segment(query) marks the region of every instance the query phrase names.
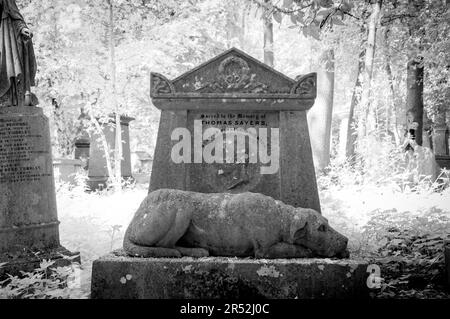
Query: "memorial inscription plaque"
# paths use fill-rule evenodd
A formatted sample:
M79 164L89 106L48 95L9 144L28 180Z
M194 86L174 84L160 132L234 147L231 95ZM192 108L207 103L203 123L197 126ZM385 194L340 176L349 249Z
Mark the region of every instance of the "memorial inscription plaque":
M313 105L316 95L316 74L312 73L293 80L237 49L233 48L171 81L157 73L151 73L151 95L154 106L162 110L149 191L167 188L209 193L227 192L238 193L247 191L265 194L296 207L312 208L320 212L320 208L306 116L306 111Z

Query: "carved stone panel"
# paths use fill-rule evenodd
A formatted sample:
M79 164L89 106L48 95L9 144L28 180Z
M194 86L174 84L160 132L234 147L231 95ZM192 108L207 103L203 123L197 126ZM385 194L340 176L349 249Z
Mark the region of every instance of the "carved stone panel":
M277 112L250 112L246 111L224 112L211 112L193 111L188 113L187 125L192 135L192 158L195 159L195 123L200 123L203 136L201 147L203 154L202 163L192 163L189 167L189 190L201 192L223 192L238 193L248 191L268 194L272 193L272 188L276 186L278 177L278 157L275 163L262 163L262 156L270 156L270 150L273 150L272 143L274 139L274 147L279 145L279 135L275 133L273 129L279 129L279 120ZM219 152L222 159L209 164L204 156L209 153L207 147L211 147L213 142L218 140L218 145L223 145ZM261 174L261 167L268 167L273 164L274 170L273 174ZM205 132L212 128L217 130L215 134L205 138Z

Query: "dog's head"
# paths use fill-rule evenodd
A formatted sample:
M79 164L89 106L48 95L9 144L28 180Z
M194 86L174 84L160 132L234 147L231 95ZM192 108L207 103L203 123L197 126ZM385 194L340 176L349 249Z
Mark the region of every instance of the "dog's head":
M328 224L328 220L317 212L311 209L297 208L292 220L290 228L290 240L293 244L305 247L311 250L314 256L323 257L329 257L348 258L349 254L347 248L348 239L335 230Z

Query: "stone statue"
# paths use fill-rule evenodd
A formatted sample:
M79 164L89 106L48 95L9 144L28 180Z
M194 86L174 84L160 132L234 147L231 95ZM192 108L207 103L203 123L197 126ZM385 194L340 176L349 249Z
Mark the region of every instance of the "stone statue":
M1 19L0 24L0 106L28 106L37 104L37 99L31 92L30 87L35 85L36 63L32 42L32 34L24 20L14 0L0 0L0 15Z
M126 232L124 242L124 249L127 254L138 257L179 257L184 256L199 257L214 256L274 258L348 257L347 245L348 239L330 227L327 220L317 212L311 209L295 208L262 194L252 193L229 194L225 193L207 194L165 189L161 189L150 193L140 206Z

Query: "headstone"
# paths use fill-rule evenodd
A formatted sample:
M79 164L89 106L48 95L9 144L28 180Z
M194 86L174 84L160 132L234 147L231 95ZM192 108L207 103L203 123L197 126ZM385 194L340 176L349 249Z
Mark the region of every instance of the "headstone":
M5 272L12 273L19 270L25 270L36 265L36 261L43 258L56 258L58 252L70 253L60 246L59 237L59 222L57 218L57 212L50 138L48 120L41 108L30 106L25 107L0 107L0 263L7 262L6 266L1 269L0 276ZM38 259L31 251L41 251Z
M107 187L107 181L109 177L105 155L105 153L98 133L94 133L91 135L90 146L89 161L88 176L89 178L87 182L91 190L94 190ZM122 142L122 160L121 164L122 178L126 180L131 180L132 178L131 157L130 146L129 123L135 119L133 117L121 116ZM109 123L103 125L102 127L109 149L114 151L115 147L115 120L112 116Z
M58 182L68 183L72 185L76 185L77 183L76 175L84 173L83 166L83 161L76 159L57 158L53 160L53 166L54 170L55 178Z
M151 95L155 106L162 111L150 182L149 195L141 205L125 235L123 248L93 262L90 298L241 298L364 298L368 296L367 279L367 263L359 260L320 258L265 259L260 257L306 257L315 255L301 254L303 245L297 243L314 232L322 236L327 230L326 225L314 225L318 220L327 220L315 212L294 207L313 208L320 213L320 207L307 122L306 111L313 105L316 94L316 74L301 76L295 81L236 49L232 49L171 81L159 74L151 73ZM273 254L254 253L254 258L244 258L262 247L274 249ZM326 240L309 238L311 244L327 249ZM301 210L313 219L307 220L297 215ZM204 257L206 248L216 257ZM139 258L152 256L161 258Z
M161 116L150 183L149 192L162 188L166 188L208 193L230 192L237 193L249 191L267 195L296 207L312 208L320 212L320 207L306 115L306 111L313 106L316 95L316 74L312 73L293 80L241 51L233 48L173 80L169 80L161 74L151 73L151 95L154 105L161 110Z

